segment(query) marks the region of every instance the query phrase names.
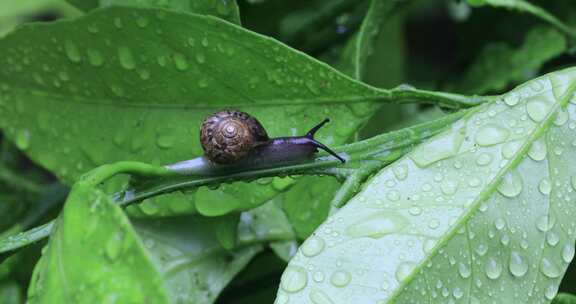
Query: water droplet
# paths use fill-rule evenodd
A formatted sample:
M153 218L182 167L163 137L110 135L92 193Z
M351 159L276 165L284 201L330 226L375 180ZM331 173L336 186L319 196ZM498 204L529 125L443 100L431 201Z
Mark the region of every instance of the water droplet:
M102 55L98 50L93 49L89 49L87 50L88 62L93 66L98 67L103 65L105 61L104 57Z
M439 220L435 219L433 219L429 221L428 226L429 228L434 229L438 228L440 224Z
M284 272L281 278L281 282L280 284L282 289L287 292L293 293L298 291L302 289L306 286L307 282L307 274L304 268L297 266L288 266Z
M463 263L459 263L459 265L458 269L459 273L462 278L469 278L471 274L471 268L467 265Z
M477 133L475 139L477 144L481 146L490 146L504 142L509 136L510 132L505 128L496 124L490 123L481 127Z
M576 190L576 176L572 176L570 179L571 181L571 185L574 190Z
M313 275L313 280L316 282L323 282L325 278L324 273L321 271L316 271Z
M441 191L446 195L451 195L455 194L458 188L458 181L449 180L445 180L441 185Z
M188 68L188 63L186 58L183 54L179 53L175 53L177 54L174 54L174 60L176 68L180 71L186 71Z
M574 257L575 253L575 247L569 242L563 247L562 254L562 258L565 263L570 263Z
M547 148L545 143L544 140L540 139L541 140L534 141L531 146L528 152L529 157L536 161L540 161L546 158L547 152Z
M540 271L547 277L552 278L556 278L560 276L561 274L561 270L552 262L545 257L542 259Z
M532 100L527 103L526 108L529 117L536 122L540 122L541 121L545 118L549 111L547 103L544 102L539 100Z
M16 135L15 142L16 146L21 150L25 150L29 148L30 144L30 132L26 129L25 129L18 131Z
M515 142L509 142L503 145L502 150L502 156L507 159L510 159L514 157L517 152L522 146L522 142L518 141L513 141Z
M477 157L476 162L479 166L485 166L491 163L492 159L492 158L491 154L487 153L482 153Z
M555 297L558 291L558 287L554 284L550 284L545 290L544 294L547 299L549 300L553 300Z
M207 37L204 37L201 42L202 46L207 47L209 46L209 42Z
M393 168L393 170L395 177L399 180L405 180L408 174L408 168L407 166L403 164L404 165L399 165Z
M519 102L520 98L517 94L508 94L505 98L504 96L504 101L507 105L512 106L514 106Z
M147 18L140 16L137 20L137 24L140 28L144 28L149 24L149 20Z
M134 57L131 51L128 47L122 46L118 48L118 56L120 63L122 67L129 70L134 69L136 65Z
M364 237L379 238L389 234L397 232L407 226L408 222L405 217L398 213L393 211L384 211L380 212L376 212L364 217L360 217L359 220L349 226L346 230L347 234L353 237Z
M495 279L499 278L502 272L502 268L500 264L493 258L489 258L485 266L485 272L487 277L494 280Z
M121 29L123 26L122 20L120 18L116 17L113 22L116 28Z
M393 201L398 201L400 198L400 193L396 190L391 190L387 192L386 197L388 200Z
M539 185L539 189L542 194L546 195L550 194L551 190L551 184L548 178L544 178L540 181Z
M77 63L81 62L82 58L79 50L77 46L72 42L67 40L64 46L65 52L70 61Z
M523 183L522 179L520 175L517 171L513 170L504 175L497 189L502 195L511 198L518 196L521 192L523 188Z
M543 216L542 216L537 220L536 225L539 231L545 232L549 230L553 227L554 223L555 222L546 215L545 215Z
M527 273L528 269L528 264L526 260L522 255L515 251L511 251L510 258L509 266L509 270L512 275L516 277L521 277L523 276Z
M495 220L494 224L497 230L502 230L504 228L506 223L505 222L502 218L499 218Z
M121 243L122 238L122 234L115 234L114 236L109 239L106 243L105 250L107 256L112 260L114 260L119 256L121 249L122 241Z
M453 295L455 299L459 299L463 297L464 294L461 288L457 287L453 290Z
M549 245L553 247L557 245L559 241L559 237L555 232L551 231L546 235L546 240L548 244Z
M413 271L415 267L415 264L410 262L403 262L401 263L400 263L395 274L396 278L399 282L401 282L409 276Z
M314 290L310 292L309 297L313 304L332 304L333 302L329 297L329 296L319 289L314 289Z
M409 212L412 215L417 216L421 214L422 212L422 208L416 205L414 205L410 207Z
M195 54L196 61L200 64L205 63L206 59L204 54L200 52L199 52Z
M556 117L554 123L555 125L560 126L564 125L568 120L569 116L567 111L563 108L562 108L557 112Z
M330 278L330 281L334 286L339 287L343 287L349 284L350 280L351 280L351 276L349 272L342 270L340 270L333 273Z
M316 237L313 236L306 240L302 246L301 250L304 255L310 257L318 255L324 248L325 244L322 238Z

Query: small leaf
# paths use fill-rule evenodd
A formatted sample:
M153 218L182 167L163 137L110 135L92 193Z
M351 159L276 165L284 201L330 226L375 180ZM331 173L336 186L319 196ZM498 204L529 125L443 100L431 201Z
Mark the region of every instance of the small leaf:
M358 303L390 302L407 303L417 299L430 303L445 303L448 297L460 301L519 303L548 302L554 298L564 272L574 256L575 227L576 173L576 155L572 144L575 140L576 102L573 95L576 88L576 68L549 74L531 81L502 96L499 100L480 106L452 125L450 129L432 139L376 175L357 196L316 230L313 236L306 240L283 274L277 301L301 303L313 298L337 301L341 299ZM321 282L312 278L317 275L306 267L313 264L326 280Z

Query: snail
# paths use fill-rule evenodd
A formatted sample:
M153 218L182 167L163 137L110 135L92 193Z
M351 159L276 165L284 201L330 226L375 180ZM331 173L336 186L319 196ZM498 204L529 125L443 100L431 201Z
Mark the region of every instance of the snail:
M203 121L200 132L200 140L207 159L218 165L256 165L260 166L298 162L308 159L321 149L327 152L344 163L344 159L326 146L314 139L315 133L330 120L324 120L302 136L269 138L266 131L259 121L245 112L230 110L225 110L214 114L208 117Z

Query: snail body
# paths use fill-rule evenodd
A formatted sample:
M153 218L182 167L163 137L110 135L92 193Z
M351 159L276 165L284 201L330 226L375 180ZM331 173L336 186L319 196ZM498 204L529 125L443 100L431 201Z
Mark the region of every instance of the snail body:
M341 161L345 162L343 158L327 147L314 139L314 134L330 120L326 119L314 127L305 135L301 136L269 138L265 130L258 120L244 112L227 110L216 113L206 118L202 124L200 138L207 160L219 165L257 166L259 167L298 162L308 159L321 149L329 153Z

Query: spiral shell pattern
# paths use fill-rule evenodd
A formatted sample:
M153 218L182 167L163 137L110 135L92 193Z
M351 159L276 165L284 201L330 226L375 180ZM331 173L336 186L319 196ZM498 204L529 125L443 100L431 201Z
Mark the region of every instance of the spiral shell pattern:
M229 164L239 160L247 156L255 146L268 140L268 137L265 130L259 122L248 114L244 112L238 111L226 110L214 114L206 118L202 124L200 134L200 138L206 157L216 163L223 164Z

